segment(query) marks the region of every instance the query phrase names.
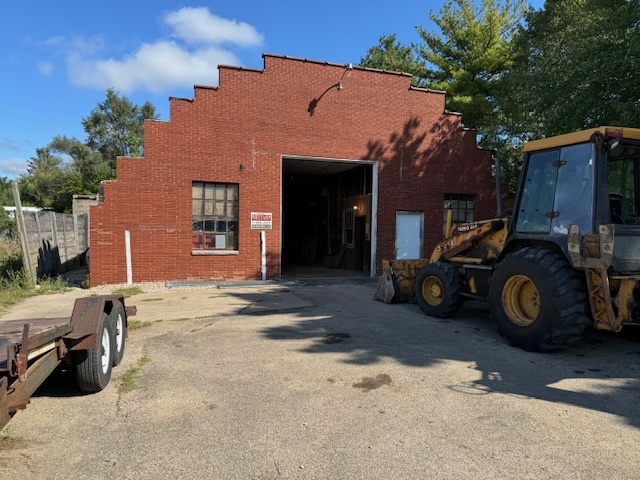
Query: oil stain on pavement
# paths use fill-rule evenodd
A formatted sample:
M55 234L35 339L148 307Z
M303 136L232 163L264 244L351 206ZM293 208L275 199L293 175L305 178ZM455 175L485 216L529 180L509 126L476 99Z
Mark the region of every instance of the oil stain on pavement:
M380 388L385 385L391 385L392 381L391 377L387 374L379 374L374 377L363 377L359 383L354 383L352 387L362 389L365 391L369 391Z

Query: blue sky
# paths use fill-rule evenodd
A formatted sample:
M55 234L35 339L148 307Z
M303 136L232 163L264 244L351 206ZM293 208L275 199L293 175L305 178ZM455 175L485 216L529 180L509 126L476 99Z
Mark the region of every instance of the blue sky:
M440 11L444 0L341 0L203 1L182 3L168 0L91 2L71 0L3 1L3 26L0 30L0 63L3 67L0 77L0 176L15 178L25 171L26 164L37 148L45 146L58 134L86 140L81 121L105 96L106 89L112 87L139 105L147 101L154 104L162 120L168 120L169 96L192 98L194 84L218 85L218 63L259 69L263 67L262 53L278 54L336 63L358 63L370 47L377 44L380 36L395 33L402 44L420 42L415 25L433 29L427 14ZM541 8L544 0L530 0L534 7Z

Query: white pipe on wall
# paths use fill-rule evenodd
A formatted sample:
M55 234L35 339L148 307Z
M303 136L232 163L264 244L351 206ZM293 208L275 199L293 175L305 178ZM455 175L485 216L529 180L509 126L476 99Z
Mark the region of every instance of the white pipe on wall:
M260 235L261 235L261 264L262 280L265 281L266 279L266 232L263 230Z
M132 268L131 255L130 234L130 230L125 230L125 237L126 259L126 266L127 280L127 284L132 285Z

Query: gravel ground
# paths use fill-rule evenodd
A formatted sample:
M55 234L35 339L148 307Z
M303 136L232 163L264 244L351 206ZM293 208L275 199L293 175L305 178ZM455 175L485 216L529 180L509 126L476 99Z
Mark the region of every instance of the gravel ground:
M181 291L189 291L215 288L218 282L142 282L130 284L124 283L117 284L101 285L88 288L84 288L83 283L88 277L88 269L85 267L80 269L69 272L62 275L72 292L82 291L87 295L98 295L109 294L126 289L137 287L145 293L159 293ZM247 286L255 285L264 286L264 284L259 282L235 282L236 285ZM225 286L230 285L234 282L225 282Z

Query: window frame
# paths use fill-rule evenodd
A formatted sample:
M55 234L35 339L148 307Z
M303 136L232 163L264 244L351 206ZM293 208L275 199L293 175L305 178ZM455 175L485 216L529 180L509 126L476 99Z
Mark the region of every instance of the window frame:
M192 181L191 185L192 199L192 246L191 244L192 254L200 255L205 254L232 254L238 252L239 232L239 183Z
M448 210L453 210L454 212L452 223L452 227L459 224L467 223L471 223L475 221L476 195L470 194L446 193L444 195L443 208L443 239L448 236L449 232L446 232L447 214ZM451 208L450 202L458 202L458 206L455 208ZM465 202L464 208L460 208L460 202ZM461 219L461 211L464 215L464 219ZM469 209L469 203L471 203L471 207Z
M355 212L353 208L344 208L343 211L343 217L342 240L342 245L348 248L354 248L355 228Z

